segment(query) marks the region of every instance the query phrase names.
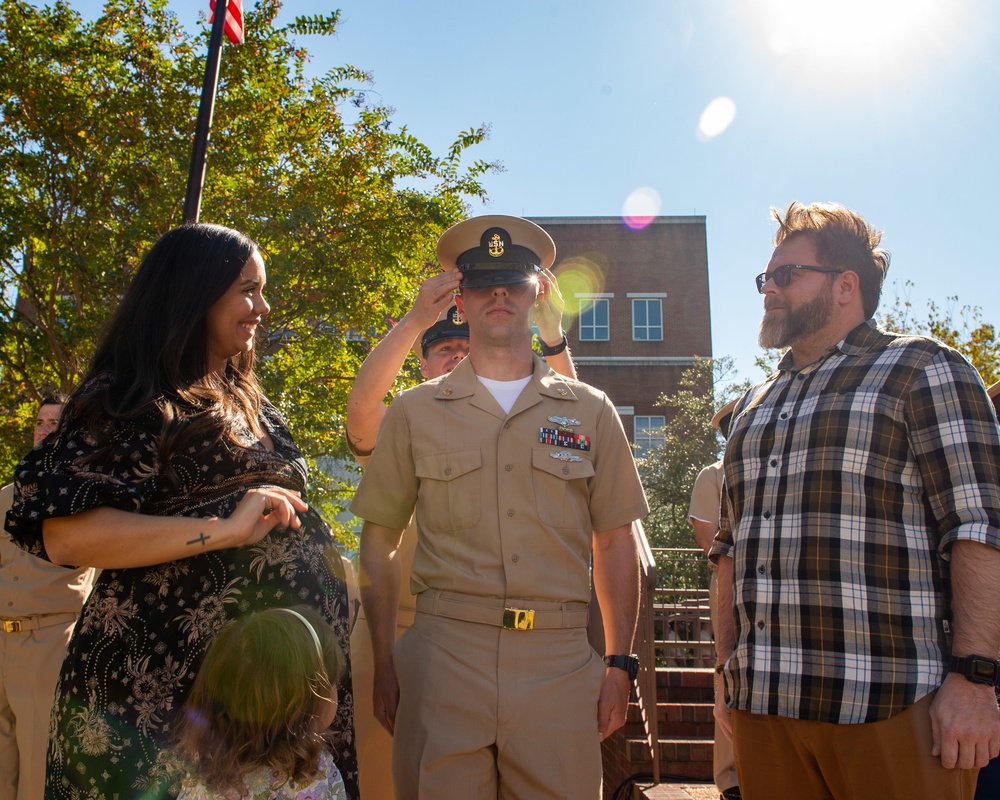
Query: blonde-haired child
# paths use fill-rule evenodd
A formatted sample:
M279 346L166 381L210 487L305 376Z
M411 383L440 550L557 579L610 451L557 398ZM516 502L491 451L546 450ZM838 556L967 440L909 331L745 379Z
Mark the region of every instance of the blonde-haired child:
M336 687L344 669L344 658L332 631L317 612L305 605L292 608L271 609L250 615L225 627L210 645L181 715L176 748L190 770L177 800L347 800L344 784L324 736L338 708Z

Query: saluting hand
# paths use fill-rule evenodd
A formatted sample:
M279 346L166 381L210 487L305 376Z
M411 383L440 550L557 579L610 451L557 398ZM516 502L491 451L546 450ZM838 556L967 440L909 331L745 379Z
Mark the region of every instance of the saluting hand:
M562 324L562 317L565 304L558 286L556 276L548 269L543 269L538 277L538 283L539 289L533 311L533 318L537 326L541 340L553 346L559 343L563 335Z

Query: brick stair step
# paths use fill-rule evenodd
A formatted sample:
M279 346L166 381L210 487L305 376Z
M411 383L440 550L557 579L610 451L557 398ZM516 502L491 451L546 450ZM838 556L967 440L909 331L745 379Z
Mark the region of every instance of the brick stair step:
M656 676L657 696L657 703L701 703L712 704L714 696L714 672L709 669L659 669Z
M661 774L696 780L712 781L713 777L712 742L699 739L691 740L660 740L660 768ZM625 742L625 754L633 772L651 772L652 764L648 749L644 741L630 739Z

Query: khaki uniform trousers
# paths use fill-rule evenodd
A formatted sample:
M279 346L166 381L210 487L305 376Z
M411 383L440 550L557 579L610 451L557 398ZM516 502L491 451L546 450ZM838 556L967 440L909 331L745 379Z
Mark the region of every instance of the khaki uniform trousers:
M401 690L394 737L393 770L397 800L544 800L549 799L598 800L601 793L602 769L596 706L605 671L603 660L590 646L585 627L520 631L441 617L418 611L414 624L397 642L394 657Z
M32 618L57 623L16 633L0 633L0 798L8 800L39 800L43 797L49 722L59 675L76 619L75 614L62 613Z
M373 654L370 632L366 617L361 613L358 617L351 635L351 655L352 683L355 701L354 720L361 796L366 800L393 800L392 761L393 738L374 717L372 703L374 672ZM407 609L399 609L397 619L397 639L412 624L414 611Z
M714 780L718 789L722 791L738 786L738 781L732 742L722 730L717 721L715 721L714 728L713 764ZM710 615L713 631L713 635L717 636L719 630L717 569L711 564L710 569L711 576L709 590Z

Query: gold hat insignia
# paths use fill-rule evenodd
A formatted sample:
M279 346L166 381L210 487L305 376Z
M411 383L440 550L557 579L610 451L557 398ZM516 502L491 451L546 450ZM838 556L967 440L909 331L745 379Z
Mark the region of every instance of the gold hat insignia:
M502 256L504 252L504 244L502 239L498 233L495 233L491 238L488 247L489 256L496 258Z

